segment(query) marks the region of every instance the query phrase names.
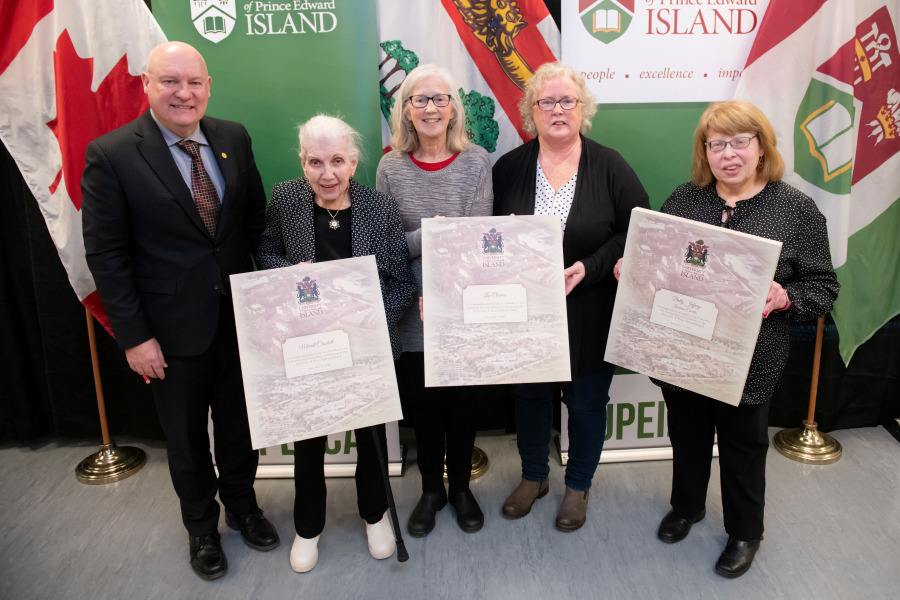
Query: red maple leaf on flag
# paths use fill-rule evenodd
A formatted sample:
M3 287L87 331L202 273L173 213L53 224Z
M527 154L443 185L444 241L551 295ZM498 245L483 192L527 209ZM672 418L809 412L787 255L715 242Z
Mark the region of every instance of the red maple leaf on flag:
M127 55L123 55L100 84L96 92L92 92L90 88L93 76L93 58L82 58L76 53L67 29L57 39L54 62L57 116L47 124L58 140L62 157L62 168L50 186L51 194L55 192L63 175L65 179L67 192L75 207L80 210L82 199L80 183L85 164L85 153L87 145L94 139L135 119L148 108L149 103L139 76L133 76L128 72Z

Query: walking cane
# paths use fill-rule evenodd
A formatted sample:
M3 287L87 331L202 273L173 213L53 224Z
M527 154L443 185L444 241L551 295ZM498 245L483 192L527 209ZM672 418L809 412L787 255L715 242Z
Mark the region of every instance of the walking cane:
M382 447L384 438L378 433L382 426L375 425L370 427L375 445L378 462L384 484L386 496L395 536L398 562L402 563L408 561L409 557L403 541L398 518L388 474L387 464Z

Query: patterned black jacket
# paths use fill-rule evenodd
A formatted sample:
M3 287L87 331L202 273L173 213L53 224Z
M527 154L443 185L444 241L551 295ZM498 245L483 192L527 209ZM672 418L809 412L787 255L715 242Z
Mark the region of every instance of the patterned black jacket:
M352 209L351 218L351 244L353 257L375 255L394 359L399 358L400 346L396 326L407 307L412 303L416 285L408 265L408 250L398 209L394 199L351 180L349 191ZM265 215L266 227L259 245L257 260L260 269L278 268L315 260L314 193L305 177L275 184Z

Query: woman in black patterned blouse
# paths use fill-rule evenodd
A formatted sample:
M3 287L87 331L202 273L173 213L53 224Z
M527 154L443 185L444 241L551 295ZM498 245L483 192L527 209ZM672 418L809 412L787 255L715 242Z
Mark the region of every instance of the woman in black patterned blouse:
M355 130L338 118L317 114L299 129L300 157L305 177L275 184L266 212L266 227L259 245L257 260L261 269L284 267L304 262L316 262L370 255L375 256L394 358L398 357L400 348L395 326L413 299L415 282L407 264L408 251L398 209L392 198L360 184L352 179L359 161L361 138ZM318 560L317 542L325 524L326 508L326 490L323 466L327 438L321 437L294 442L295 486L294 519L296 535L290 556L291 567L298 572L308 572ZM377 559L386 559L394 553L395 543L387 512L386 492L378 463L374 436L385 446L384 425L377 425L377 437L368 428L356 430L357 452L356 483L359 514L365 521L370 554Z
M729 537L715 568L720 575L734 579L749 570L763 535L766 454L769 445L767 423L769 401L780 380L789 352L789 322L814 319L830 311L839 289L831 260L825 219L809 197L781 180L785 164L777 149L774 130L765 115L751 103L732 101L711 104L702 116L695 132L691 181L678 187L663 204L662 212L783 242L782 251L765 305L761 327L740 404L735 407L659 381L668 410L669 437L673 448L673 474L670 512L662 519L657 535L665 543L676 543L686 537L692 525L704 518L714 436L718 434L720 474L725 529Z

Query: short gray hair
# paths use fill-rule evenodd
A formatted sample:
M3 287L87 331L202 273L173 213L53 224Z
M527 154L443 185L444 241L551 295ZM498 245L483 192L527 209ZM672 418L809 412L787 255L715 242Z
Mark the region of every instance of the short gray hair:
M300 147L300 160L304 163L310 149L323 142L342 142L346 144L349 159L362 162L362 136L352 127L340 118L322 114L318 114L307 121L299 127L298 135Z
M424 79L434 76L439 77L451 96L450 105L452 113L447 130L447 149L454 154L472 145L466 132L465 113L460 97L460 88L455 86L449 71L434 64L425 64L417 67L408 73L395 96L395 101L391 111L391 120L392 133L390 143L392 148L404 152L410 153L416 150L420 144L417 133L406 113L406 100L411 94L414 88Z
M541 88L550 80L560 78L569 78L577 89L577 95L583 106L582 111L582 122L580 128L581 134L587 134L591 129L592 121L597 109L596 99L588 87L582 75L571 66L561 61L542 64L534 73L531 78L527 81L523 96L518 103L523 129L532 136L537 137L537 131L533 116L534 103L538 100L537 95Z

